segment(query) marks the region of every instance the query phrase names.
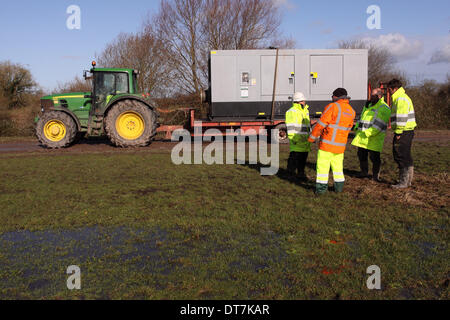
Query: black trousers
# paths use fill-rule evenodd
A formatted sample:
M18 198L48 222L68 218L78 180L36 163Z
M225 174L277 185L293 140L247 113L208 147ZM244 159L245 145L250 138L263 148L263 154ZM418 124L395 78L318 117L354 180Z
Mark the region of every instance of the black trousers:
M304 175L306 163L308 155L308 152L295 152L291 151L289 155L287 169L289 173L294 175L297 169L297 173L300 177Z
M409 131L405 131L400 135L395 134L393 140L393 155L394 159L398 165L399 169L407 168L413 165L413 161L412 157L411 152L412 141L414 137L414 129ZM401 137L398 140L397 137L399 136Z
M370 150L364 148L358 147L357 155L360 162L361 166L367 165L368 167L368 159L370 155L370 160L372 161L374 168L380 167L381 165L381 153L376 151Z

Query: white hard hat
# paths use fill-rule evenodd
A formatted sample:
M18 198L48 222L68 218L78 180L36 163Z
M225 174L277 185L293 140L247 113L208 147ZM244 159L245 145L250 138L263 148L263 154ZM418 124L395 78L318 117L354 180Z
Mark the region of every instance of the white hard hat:
M295 92L293 96L293 101L295 102L306 101L304 94L301 92Z

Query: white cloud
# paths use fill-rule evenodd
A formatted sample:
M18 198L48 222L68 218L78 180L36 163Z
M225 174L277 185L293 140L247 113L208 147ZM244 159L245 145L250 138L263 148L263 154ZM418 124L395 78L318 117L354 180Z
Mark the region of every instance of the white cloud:
M397 60L401 60L417 58L421 54L423 50L423 44L421 41L417 40L408 39L403 35L399 33L390 33L385 35L381 35L375 38L369 37L362 38L361 40L369 44L379 47L387 49Z
M445 63L450 63L450 42L443 47L435 51L431 57L429 62L428 63L428 64Z

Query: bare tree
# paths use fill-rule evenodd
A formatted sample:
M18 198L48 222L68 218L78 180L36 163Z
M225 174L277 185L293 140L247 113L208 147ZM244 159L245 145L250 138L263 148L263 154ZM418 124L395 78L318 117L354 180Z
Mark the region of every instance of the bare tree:
M255 49L267 48L271 46L279 48L295 48L295 40L281 36L279 30L282 18L279 8L273 0L205 0L204 18L202 28L205 42L203 46L202 59L202 72L205 79L207 76L207 65L208 55L210 50L232 50Z
M253 49L271 46L274 40L279 36L278 32L281 22L281 17L279 9L272 0L205 0L205 18L203 22L203 31L207 37L207 46L212 49Z
M175 72L175 82L182 91L189 94L197 94L206 87L207 73L207 63L210 50L243 49L254 49L267 47L272 44L281 47L293 47L296 43L291 39L285 39L279 36L279 29L281 22L281 16L279 8L272 0L168 0L161 1L160 10L154 20L147 20L147 25L155 24L158 36L166 47L167 54L170 58L170 64Z
M294 49L296 46L296 40L291 37L279 37L270 42L273 44L270 46L282 49Z
M61 84L58 84L57 88L55 89L53 93L57 93L82 92L90 92L92 89L92 84L90 80L81 79L80 77L76 76L74 79Z
M163 96L170 78L171 73L161 41L156 38L151 25L146 25L142 31L136 34L131 34L121 33L113 42L109 43L100 55L98 59L99 65L103 67L126 68L132 68L140 71L138 78L138 87L143 92L148 92L157 97Z
M204 80L200 78L199 67L202 49L202 45L204 45L201 27L204 16L204 0L174 0L170 1L161 1L159 12L153 20L147 22L146 26L156 23L155 28L159 39L164 45L164 50L168 58L169 65L173 71L177 86L185 93L198 94L202 88L202 84Z
M343 49L368 49L368 76L370 84L377 85L381 81L389 81L392 77L400 75L400 72L394 69L395 60L389 51L384 48L377 47L373 44L369 44L361 40L348 40L346 41L341 41L338 46Z

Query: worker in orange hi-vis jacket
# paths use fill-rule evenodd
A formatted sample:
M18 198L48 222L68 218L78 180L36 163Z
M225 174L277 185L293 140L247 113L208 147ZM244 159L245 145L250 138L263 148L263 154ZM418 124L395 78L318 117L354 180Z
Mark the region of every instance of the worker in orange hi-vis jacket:
M321 117L314 126L310 135L307 141L314 142L319 139L319 147L316 170L317 170L316 187L316 194L322 194L327 193L330 165L333 172L334 184L334 190L341 193L343 190L345 179L343 171L343 166L344 154L349 133L353 126L355 116L355 112L349 103L350 97L347 96L347 91L343 88L338 88L333 93L332 98L333 102L327 105Z

